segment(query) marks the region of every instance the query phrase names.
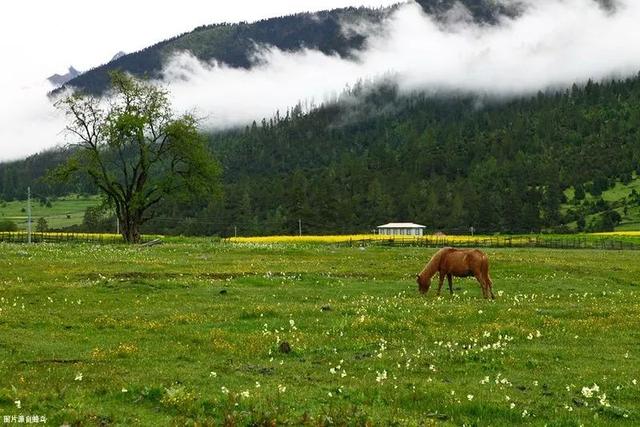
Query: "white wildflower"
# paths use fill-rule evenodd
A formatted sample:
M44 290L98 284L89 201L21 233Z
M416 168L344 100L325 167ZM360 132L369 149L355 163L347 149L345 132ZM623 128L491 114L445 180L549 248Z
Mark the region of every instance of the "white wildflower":
M385 370L381 373L377 371L376 370L377 376L376 380L379 384L380 383L387 379L387 371Z
M609 407L611 406L607 400L607 398L606 393L603 393L603 394L599 396L599 402L602 406Z
M600 390L598 385L594 383L592 387L582 387L581 392L583 396L587 398L591 398L595 392L599 392Z

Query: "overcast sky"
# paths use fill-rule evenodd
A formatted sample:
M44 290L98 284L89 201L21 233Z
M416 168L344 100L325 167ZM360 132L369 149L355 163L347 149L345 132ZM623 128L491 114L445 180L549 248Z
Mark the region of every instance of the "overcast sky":
M185 0L175 1L129 0L92 1L80 0L54 1L46 0L10 0L2 3L0 18L0 52L2 59L0 73L0 161L32 153L44 147L42 141L25 142L25 134L12 138L17 133L29 132L29 129L10 129L15 122L16 104L24 105L25 97L37 97L48 89L44 80L50 75L56 73L65 74L69 65L83 71L106 62L119 51L130 53L192 29L198 26L220 22L254 21L260 19L306 11L322 10L347 6L362 6L376 7L398 3L393 0L275 0L268 1L248 0L221 1ZM20 113L20 119L29 118L38 107ZM12 140L21 141L18 147ZM34 128L39 121L33 120Z

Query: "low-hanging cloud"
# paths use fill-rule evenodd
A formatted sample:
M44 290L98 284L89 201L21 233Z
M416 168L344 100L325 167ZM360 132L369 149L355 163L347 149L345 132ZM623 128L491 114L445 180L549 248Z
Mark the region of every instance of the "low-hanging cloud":
M31 82L22 86L7 85L2 92L3 100L0 104L0 161L13 160L53 147L62 143L64 139L63 131L65 123L63 114L55 108L46 94L55 88L44 79L40 81Z
M465 9L458 3L445 19L436 20L425 14L416 2L402 5L379 25L366 22L345 23L344 31L366 33L368 37L364 48L345 58L310 49L288 53L271 46L256 46L252 69L239 69L213 62L202 62L187 52L175 54L165 65L159 83L168 87L176 111L191 111L203 119L203 126L210 130L244 125L286 110L301 102L310 107L336 98L348 86L362 80L394 79L401 92L420 92L461 91L499 97L527 95L546 89L560 89L592 79L599 80L632 76L640 70L640 2L633 0L617 0L613 9L604 8L595 0L502 0L503 3L520 4L522 13L513 18L504 17L495 25L474 23ZM28 88L17 88L12 105L4 104L0 110L3 122L0 127L1 160L27 154L63 141L64 117L56 113L44 94L46 89L35 85Z
M426 15L415 2L403 5L379 26L351 24L344 31L370 32L365 48L348 59L309 49L291 53L268 46L256 46L255 66L249 70L231 68L222 64L201 62L188 53L177 54L165 65L163 83L169 86L176 106L181 109L198 111L208 128L221 128L246 124L285 110L301 101L314 105L334 98L348 85L358 81L393 76L401 91L408 92L462 91L500 97L526 95L547 89L560 89L592 79L597 80L630 76L640 72L640 4L634 0L618 0L613 9L607 9L594 0L519 0L523 12L515 18L503 17L497 25L475 24L459 3L444 21Z

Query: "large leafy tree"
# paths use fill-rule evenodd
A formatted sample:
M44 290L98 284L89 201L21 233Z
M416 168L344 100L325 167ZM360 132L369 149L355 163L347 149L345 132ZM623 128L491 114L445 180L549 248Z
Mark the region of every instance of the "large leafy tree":
M68 118L67 130L73 138L71 145L76 154L63 167L58 169L58 176L66 179L75 174L83 174L90 178L114 207L121 226L121 232L126 242L135 243L140 242L140 227L153 216L153 207L162 201L168 194L210 194L216 190L219 178L219 167L206 147L206 138L197 130L197 119L188 114L177 117L173 114L166 90L162 88L118 72L111 75L112 91L106 98L98 98L79 93L75 93L59 101L56 105L65 112Z

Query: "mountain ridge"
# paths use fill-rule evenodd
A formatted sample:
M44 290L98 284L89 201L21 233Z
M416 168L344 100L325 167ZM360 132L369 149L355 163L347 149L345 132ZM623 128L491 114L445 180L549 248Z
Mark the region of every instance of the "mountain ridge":
M67 74L53 74L46 79L53 85L57 87L60 87L77 77L82 73L77 70L72 66L69 66Z
M218 61L234 68L249 68L253 67L252 56L256 45L269 45L285 51L292 52L305 48L318 50L329 55L337 54L342 57L350 57L352 51L361 49L368 37L364 34L346 34L343 30L345 23L364 20L374 28L402 4L398 4L385 8L350 7L314 12L306 12L260 20L254 22L222 23L200 26L193 30L162 41L136 52L128 54L96 67L69 81L67 85L94 94L101 94L109 85L109 71L118 70L128 72L138 77L158 78L165 62L173 53L187 50L201 61ZM460 0L474 20L489 25L496 23L500 16L515 16L521 9L516 5L509 7L491 0ZM428 14L444 21L448 12L458 2L454 0L419 0L415 2ZM58 94L63 88L53 91Z

